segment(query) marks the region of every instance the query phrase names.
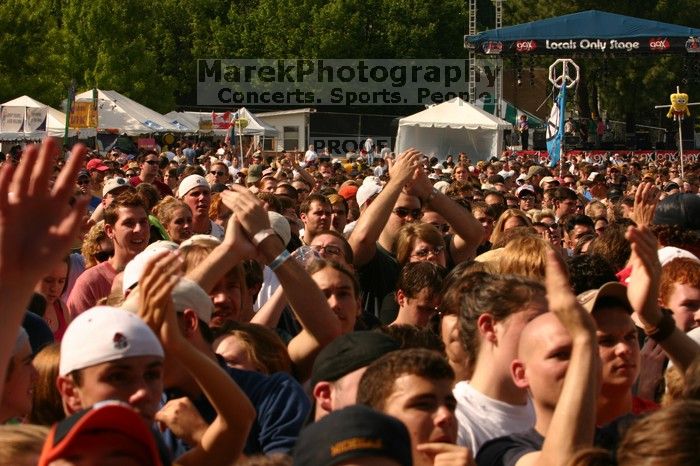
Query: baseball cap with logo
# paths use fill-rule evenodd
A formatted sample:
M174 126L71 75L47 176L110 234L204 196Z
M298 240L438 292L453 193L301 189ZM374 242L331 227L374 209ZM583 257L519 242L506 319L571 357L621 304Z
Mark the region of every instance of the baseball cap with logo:
M129 186L128 181L124 178L120 177L112 178L105 182L102 193L104 198L108 193L119 188L125 188Z
M146 323L134 314L124 309L106 306L96 306L82 313L71 322L66 331L61 342L59 369L59 375L64 376L75 370L82 369L103 363L138 356L154 356L163 358L164 354L161 344L156 336Z
M405 425L397 419L362 405L354 405L331 413L315 423L311 424L301 432L293 452L294 466L331 466L348 463L361 458L388 458L403 466L412 466L411 440Z
M116 401L110 400L97 403L90 408L79 411L55 424L51 429L42 449L38 464L40 466L47 466L74 454L76 448L89 443L94 446L101 445L105 447L118 448L122 456L135 460L140 464L158 466L162 464L160 459L156 442L153 434L138 413L126 404Z
M199 187L204 188L207 190L210 190L210 186L204 177L194 174L190 175L183 179L178 188L177 195L178 198L182 198L191 190Z

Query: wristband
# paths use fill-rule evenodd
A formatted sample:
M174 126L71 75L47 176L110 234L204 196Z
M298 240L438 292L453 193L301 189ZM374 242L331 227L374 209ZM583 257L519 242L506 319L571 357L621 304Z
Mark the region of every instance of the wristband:
M267 238L272 235L276 234L274 230L272 228L268 228L258 232L253 236L252 240L253 244L257 247Z
M273 271L277 269L292 256L291 255L286 249L281 250L283 251L267 266Z
M656 326L648 328L645 327L645 331L646 335L658 343L659 343L669 338L676 328L674 319L668 314L664 313L661 319Z

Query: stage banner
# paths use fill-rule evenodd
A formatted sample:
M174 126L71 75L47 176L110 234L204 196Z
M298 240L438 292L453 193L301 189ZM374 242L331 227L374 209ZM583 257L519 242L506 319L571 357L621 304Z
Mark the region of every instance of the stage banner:
M39 132L43 132L47 130L47 114L48 112L46 107L40 108L33 108L27 107L26 110L25 133Z
M78 101L74 102L71 109L69 126L72 128L96 128L98 123L97 118L97 112L93 104L92 100L88 101Z
M24 132L25 112L26 107L22 106L5 106L1 109L2 111L0 117L0 131L10 133L20 133Z

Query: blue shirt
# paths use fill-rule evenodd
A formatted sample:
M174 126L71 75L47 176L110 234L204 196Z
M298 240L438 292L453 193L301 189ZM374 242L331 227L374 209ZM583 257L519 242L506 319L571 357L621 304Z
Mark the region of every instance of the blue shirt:
M260 373L228 367L218 355L217 357L219 364L235 381L250 400L256 410L257 416L253 424L244 448L245 455L276 453L288 453L292 448L310 410L310 401L299 383L287 373L280 372L268 376ZM216 412L206 397L203 394L192 402L205 421L211 423L216 417ZM180 439L176 438L169 429L164 432L164 440L173 453L173 457L177 458L190 448ZM165 391L168 399L179 398L186 395L176 389Z

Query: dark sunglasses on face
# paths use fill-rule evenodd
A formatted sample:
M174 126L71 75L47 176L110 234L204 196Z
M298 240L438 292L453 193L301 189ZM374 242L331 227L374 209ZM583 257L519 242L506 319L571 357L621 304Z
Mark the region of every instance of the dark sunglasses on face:
M114 255L114 251L112 250L110 251L98 251L98 252L94 254L94 258L100 263L105 261L112 257Z
M225 176L227 174L223 171L210 171L210 174L221 177Z
M396 215L403 219L410 215L414 219L419 219L422 215L421 209L410 209L402 207L397 207L393 211Z
M86 178L81 178L83 179L78 179L77 182L78 185L85 185L90 184L90 180Z
M159 165L159 161L155 160L149 160L145 161L146 164L154 166L155 165Z

